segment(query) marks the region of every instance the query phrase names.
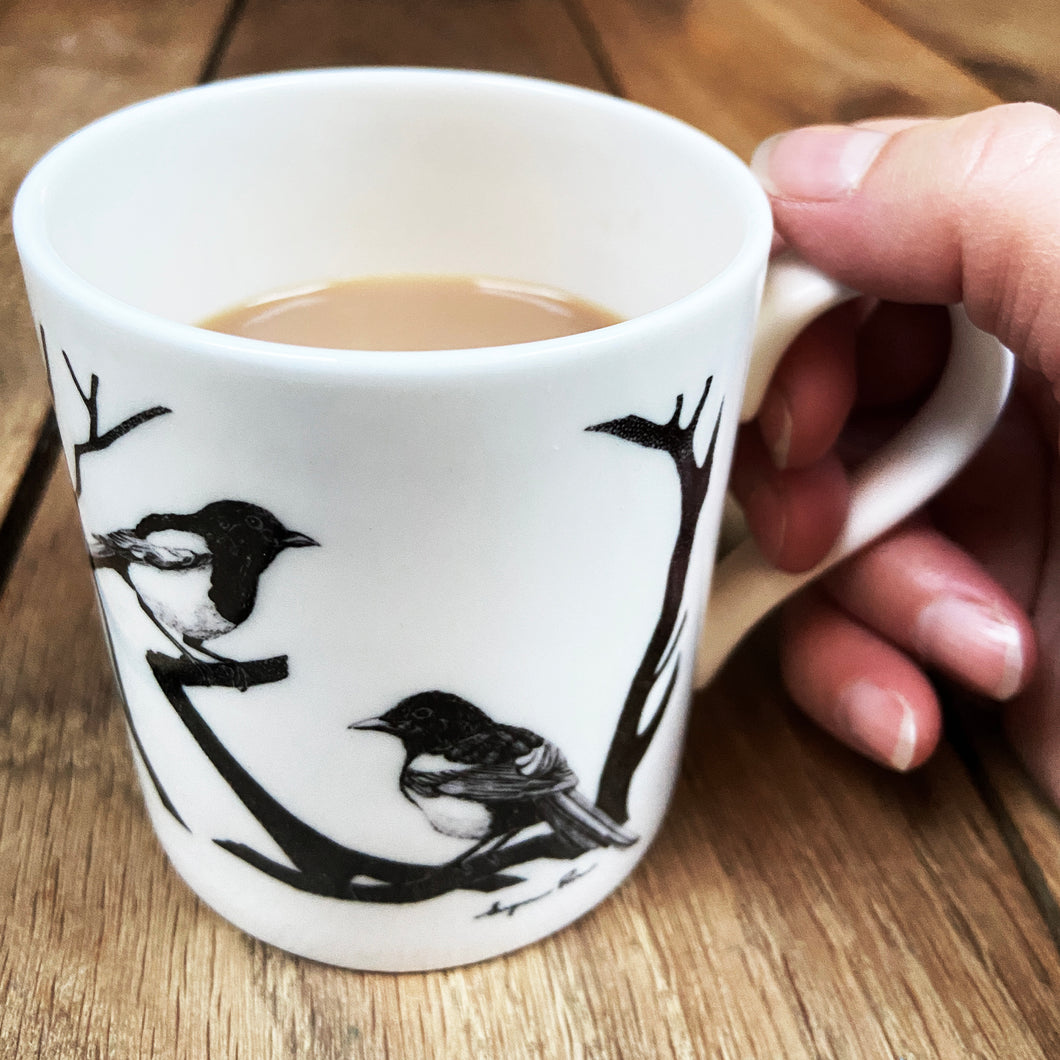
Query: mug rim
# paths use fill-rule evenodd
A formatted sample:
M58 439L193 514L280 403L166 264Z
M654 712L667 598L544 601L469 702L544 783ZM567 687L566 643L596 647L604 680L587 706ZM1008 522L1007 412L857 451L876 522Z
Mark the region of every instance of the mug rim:
M34 164L19 187L12 208L13 233L25 273L33 271L86 314L127 335L176 348L185 356L197 354L215 361L267 369L286 369L300 374L457 375L464 371L499 371L544 366L604 350L617 340L625 344L676 326L696 313L700 305L757 287L768 259L773 234L772 213L766 194L743 161L727 147L687 122L645 105L596 90L547 79L489 71L397 66L393 67L345 67L269 72L190 86L130 104L97 119L61 140ZM214 97L220 101L249 93L284 92L288 86L317 82L327 85L383 84L389 81L400 84L440 83L506 87L521 92L571 99L669 130L670 134L695 143L716 170L725 171L747 223L740 245L716 274L690 292L662 306L597 330L529 342L457 349L400 351L326 348L229 335L173 320L133 305L90 282L65 261L47 232L47 197L52 180L69 171L98 138L136 129L141 123L168 120L190 103Z

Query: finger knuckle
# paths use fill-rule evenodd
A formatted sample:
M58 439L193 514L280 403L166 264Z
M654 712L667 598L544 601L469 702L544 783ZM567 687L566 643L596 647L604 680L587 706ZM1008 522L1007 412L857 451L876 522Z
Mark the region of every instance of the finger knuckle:
M1042 261L1043 238L1060 224L1060 213L1056 208L1055 188L1060 178L1060 113L1039 103L1005 104L972 116L956 202L960 202L965 300L980 326L1000 335L1005 343L1022 351L1033 363L1041 360L1042 337L1051 331L1046 310L1053 304L1050 293L1056 278L1056 264Z
M1016 103L997 106L971 116L966 120L969 134L961 182L973 198L995 202L998 196L1051 155L1060 156L1060 114L1051 107L1037 103Z

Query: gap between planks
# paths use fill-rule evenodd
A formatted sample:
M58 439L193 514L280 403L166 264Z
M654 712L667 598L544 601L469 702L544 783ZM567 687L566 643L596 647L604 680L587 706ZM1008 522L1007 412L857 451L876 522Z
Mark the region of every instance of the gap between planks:
M604 84L612 95L622 98L630 98L623 86L616 66L608 53L606 46L591 17L585 8L582 0L560 0L561 4L597 69Z
M29 530L36 516L61 448L54 412L50 410L38 434L36 442L0 528L0 596L2 596L12 572L16 565Z
M990 708L983 704L977 704L972 696L949 683L939 681L935 688L944 712L945 734L964 766L973 787L996 826L1012 858L1019 876L1041 916L1056 950L1060 954L1060 906L1046 873L1008 807L1006 801L994 783L983 753L984 744L991 738L1003 739L994 718L990 727L993 731L989 736L980 731L981 726L976 724L976 715L984 715ZM1034 783L1028 776L1026 784Z
M249 0L230 0L218 28L217 34L205 58L197 83L201 85L212 81L216 78L225 54Z

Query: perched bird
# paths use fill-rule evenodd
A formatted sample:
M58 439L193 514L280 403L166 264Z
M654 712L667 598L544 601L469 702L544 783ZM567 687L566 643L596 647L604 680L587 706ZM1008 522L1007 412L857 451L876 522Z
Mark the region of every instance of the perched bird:
M203 643L233 630L250 616L255 603L259 578L283 549L318 545L311 537L286 529L268 510L251 503L231 499L211 503L192 514L150 514L132 528L94 535L89 547L95 567L115 569L134 590L143 609L181 653L193 659L190 649L217 661L232 662L206 648Z
M407 755L399 780L400 791L422 811L433 828L444 835L476 842L456 860L462 861L491 844L498 849L524 828L544 821L575 849L632 845L637 840L576 790L578 780L557 747L529 729L500 724L459 695L432 690L407 697L383 715L351 724L351 729L380 731L401 738Z

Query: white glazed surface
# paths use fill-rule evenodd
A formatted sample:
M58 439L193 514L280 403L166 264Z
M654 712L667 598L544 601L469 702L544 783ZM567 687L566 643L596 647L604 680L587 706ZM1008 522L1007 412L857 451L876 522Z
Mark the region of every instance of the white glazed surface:
M272 75L181 93L107 118L48 155L21 190L14 219L33 312L43 331L66 456L81 469L81 515L90 544L153 513L192 513L221 498L253 502L319 545L283 551L263 573L251 616L209 647L241 662L285 656L288 677L267 684L187 689L196 712L236 762L291 814L334 842L384 858L439 866L460 856L470 844L439 833L397 786L404 755L397 738L347 727L426 689L456 692L502 723L532 729L559 747L591 801L619 712L657 620L678 526L680 491L670 455L588 427L631 415L665 425L683 396L683 424L712 378L694 447L701 462L719 423L714 464L685 584L673 696L630 787L628 830L639 838L631 848L592 849L572 860L540 858L511 869L525 881L488 893L464 889L397 904L313 895L263 873L217 844L239 842L278 864L290 863L174 711L146 662L146 652L176 654L116 569L98 569L96 578L135 737L147 804L166 850L193 890L239 927L296 953L359 969L422 970L486 958L543 937L591 908L629 873L655 834L672 790L690 694L692 658L706 595L770 232L763 194L734 156L684 125L638 107L581 90L493 75L393 70ZM268 289L360 274L426 271L485 273L554 284L636 318L593 334L506 349L398 355L305 350L213 335L187 325ZM88 431L85 391L94 373L101 432L150 407L168 408L103 449L73 457Z

